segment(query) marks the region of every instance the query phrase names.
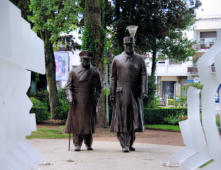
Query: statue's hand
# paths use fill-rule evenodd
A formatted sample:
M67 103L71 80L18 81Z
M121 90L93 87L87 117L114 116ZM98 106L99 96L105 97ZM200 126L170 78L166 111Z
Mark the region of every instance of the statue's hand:
M110 100L112 106L113 105L115 104L115 96L110 96Z
M96 94L95 100L96 104L96 106L99 100L100 94L99 92L98 94Z
M144 101L148 100L147 99L147 94L145 93L143 93L142 96L141 96Z
M75 104L74 103L73 99L68 98L68 103L71 105Z

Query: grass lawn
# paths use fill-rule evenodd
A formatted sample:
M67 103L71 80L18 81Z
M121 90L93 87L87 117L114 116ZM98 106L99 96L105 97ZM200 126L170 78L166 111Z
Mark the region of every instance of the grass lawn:
M146 128L151 129L162 130L171 131L175 131L180 132L180 129L178 125L173 125L159 124L155 124L151 125L145 125Z
M37 128L37 131L36 132L32 132L32 134L31 135L26 137L28 139L38 138L45 139L49 139L64 138L68 138L69 135L64 133L63 134L64 128L64 126L60 126L56 129L46 128Z
M202 165L200 168L202 168L206 166L214 161L212 158L211 160Z
M64 131L64 126L60 126L56 128L50 127L38 127L36 132L32 132L32 134L31 135L26 137L28 139L38 138L43 139L53 139L64 138L68 138L69 134L65 134ZM156 124L152 125L145 125L146 128L151 129L161 130L172 131L177 131L179 132L180 130L178 125L169 125L159 124Z

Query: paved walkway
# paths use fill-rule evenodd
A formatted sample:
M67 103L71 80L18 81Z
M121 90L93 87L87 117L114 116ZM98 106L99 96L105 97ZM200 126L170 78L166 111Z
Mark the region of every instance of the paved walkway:
M67 151L68 139L31 139L33 140L28 140L42 155L44 162L45 163L39 166L41 170L178 170L178 168L172 167L166 167L162 165L168 160L169 156L178 150L181 146L160 145L143 143L135 143L136 152L124 153L121 152L121 148L118 142L114 141L99 141L95 139L93 146L94 151L87 151L83 145L81 152L77 152L73 151L73 144L70 152Z

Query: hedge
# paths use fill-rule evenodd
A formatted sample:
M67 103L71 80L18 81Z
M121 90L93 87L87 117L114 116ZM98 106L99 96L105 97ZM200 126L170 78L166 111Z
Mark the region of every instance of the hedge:
M144 123L147 124L168 124L168 123L165 119L169 117L176 117L176 115L180 114L187 115L187 108L144 108Z
M67 119L67 117L69 109L69 105L67 100L66 97L65 89L64 88L59 90L58 91L58 100L59 100L58 104L55 109L54 119L65 120Z
M50 113L49 113L47 104L42 102L36 98L35 97L31 97L30 100L32 101L33 105L30 111L30 113L35 113L36 117L36 119L37 123L42 122L44 120L48 120L50 117Z
M29 96L29 97L33 97L46 104L48 108L49 111L49 94L47 90L40 90L42 91L37 91L37 92Z
M177 124L179 120L180 119L184 117L184 115L187 115L187 109L185 108L144 108L144 123L147 124ZM50 118L49 107L48 96L48 92L45 90L35 94L35 96L30 98L33 104L33 106L30 112L32 113L36 113L36 117L37 123L42 122L40 121L46 120ZM69 105L66 98L65 89L60 89L58 92L58 96L59 102L55 109L54 119L58 119L63 120L67 119L68 109L69 111Z
M181 97L181 98L176 100L176 102L175 106L180 106L178 105L182 106L186 105L187 102L186 99L187 101L186 97ZM168 104L170 105L174 105L175 101L174 99L168 99Z

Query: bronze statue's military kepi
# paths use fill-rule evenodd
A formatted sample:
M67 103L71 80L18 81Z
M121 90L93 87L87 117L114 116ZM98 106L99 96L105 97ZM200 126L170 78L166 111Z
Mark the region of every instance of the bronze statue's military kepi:
M133 44L134 42L134 38L129 36L125 37L124 36L123 43L126 44Z
M79 55L80 57L84 56L93 57L93 52L86 50L84 50L80 52Z

